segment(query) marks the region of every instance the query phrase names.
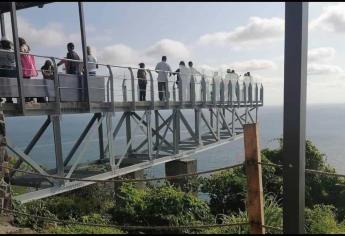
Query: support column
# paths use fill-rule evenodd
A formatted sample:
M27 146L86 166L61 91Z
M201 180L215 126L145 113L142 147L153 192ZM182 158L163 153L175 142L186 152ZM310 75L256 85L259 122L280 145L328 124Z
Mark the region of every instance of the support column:
M83 96L83 100L88 102L89 110L90 108L89 91L88 80L89 76L88 71L87 49L86 36L85 27L84 12L83 8L83 4L82 2L78 2L79 18L80 25L81 39L82 44L83 62L83 67L84 71L83 76L83 80L84 86L83 86L85 93L81 93L85 96Z
M152 158L153 147L152 142L152 136L151 119L151 110L147 110L146 113L147 130L148 147L148 154L150 161Z
M213 109L211 108L209 109L210 115L210 124L213 130L214 127L213 116Z
M198 145L203 145L201 135L201 129L200 131L201 125L201 113L200 108L196 108L195 111L195 138L197 141Z
M132 136L131 129L131 112L126 112L126 131L127 145L131 140ZM130 145L128 149L128 150L127 154L130 155L133 151L132 149L132 145Z
M170 176L174 176L183 174L187 174L196 173L197 171L197 161L196 159L188 158L189 159L177 160L165 163L165 172L167 177ZM181 188L182 191L188 192L192 192L193 194L197 194L197 190L192 188L191 182L197 178L196 176L192 176L192 177L185 178L181 178L168 180L170 183L177 187Z
M11 208L11 193L10 184L8 183L9 179L9 169L5 168L4 167L9 167L9 158L6 147L6 135L5 122L4 115L2 111L0 111L0 166L4 166L0 168L0 203L2 208L9 209ZM7 213L1 210L0 209L1 214Z
M173 121L173 139L174 153L177 154L179 153L180 134L180 110L178 109L174 109L173 112L174 112Z
M63 157L62 144L61 133L60 120L60 116L58 115L51 115L50 118L51 121L53 126L54 144L55 149L56 165L56 172L58 176L64 176L64 164ZM58 181L61 183L64 181Z
M222 129L224 130L227 129L226 126L226 109L224 108L222 108L223 118L224 116L225 121L223 121Z
M108 157L110 161L110 165L113 172L114 171L115 165L115 158L113 152L113 143L114 137L112 131L112 121L113 113L111 112L107 112L106 115L106 128L107 138L108 148L107 157ZM120 122L121 124L121 121Z
M285 4L285 37L284 82L284 113L283 136L283 197L283 226L284 234L301 234L305 233L305 217L304 213L305 207L305 165L306 125L306 100L307 78L308 31L308 2L289 2Z
M104 148L103 131L103 126L102 122L99 126L98 130L99 142L99 153L100 157L99 159L101 160L105 158ZM98 113L98 118L97 116L98 121L101 119L102 115L101 113Z
M220 121L219 108L216 108L216 134L219 141L221 139L220 134Z
M2 14L4 13L0 14L0 20L1 30L1 34L2 38L6 37L5 24L4 18L4 14Z
M12 34L13 38L14 50L15 60L17 68L16 72L18 87L18 96L17 100L21 107L22 112L24 115L25 111L25 103L24 90L22 74L22 68L19 45L18 31L16 9L16 2L11 2L11 13L10 11L11 16Z
M158 134L159 134L159 130L158 130L159 128L159 111L157 110L155 110L155 129L157 133L158 131ZM157 147L158 149L159 141L159 136L160 135L155 135L156 136L155 147L155 148L157 151L158 153Z

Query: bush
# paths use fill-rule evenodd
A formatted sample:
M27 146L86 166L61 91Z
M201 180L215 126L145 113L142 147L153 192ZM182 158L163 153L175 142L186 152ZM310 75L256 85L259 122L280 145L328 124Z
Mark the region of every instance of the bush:
M243 168L239 168L223 171L215 173L209 177L201 178L201 191L209 194L210 200L209 204L211 211L214 215L221 214L230 214L234 212L238 212L238 209L243 209L245 208L246 186L246 178L242 169Z
M69 234L73 233L84 234L125 234L122 230L112 227L91 226L81 225L73 224L75 225L70 225L62 226L58 226L48 230L48 233L63 234ZM110 223L109 219L107 219L98 214L91 214L93 215L85 216L81 217L81 222L85 223L105 224L103 225L110 224Z
M166 225L172 226L175 225L182 225L201 224L205 222L209 222L211 219L209 208L205 202L192 195L191 193L185 193L167 184L162 186L155 187L145 190L141 190L134 188L132 184L123 184L118 194L118 201L114 208L110 211L113 216L113 219L120 224L145 225L151 226ZM177 230L176 232L190 232L187 230Z
M306 209L306 232L311 234L334 233L344 233L345 229L344 224L338 224L336 219L335 210L334 206L328 205L316 205L311 209Z
M100 185L95 184L84 188L73 191L72 192L52 197L46 200L48 208L60 219L67 219L72 218L79 219L83 216L95 213L102 213L107 211L107 209L113 206L109 203L112 202L111 197L104 190Z
M57 217L50 211L45 202L45 201L41 200L37 200L37 201L30 202L25 204L20 204L19 202L13 201L12 205L13 209L13 210L29 215L15 214L14 215L14 222L17 226L24 227L29 227L35 230L39 230L43 228L47 227L51 225L55 225L55 223L53 222L46 221L46 220L33 217L34 216L46 217L52 219L57 219Z
M272 196L266 196L264 204L264 213L265 225L277 227L282 227L282 209L279 205L279 202ZM243 225L239 226L227 226L215 228L206 229L201 233L212 234L249 234L249 225ZM238 214L226 215L222 215L222 224L228 224L248 222L247 211L243 211L239 210ZM275 231L277 230L266 229L266 233L280 233Z

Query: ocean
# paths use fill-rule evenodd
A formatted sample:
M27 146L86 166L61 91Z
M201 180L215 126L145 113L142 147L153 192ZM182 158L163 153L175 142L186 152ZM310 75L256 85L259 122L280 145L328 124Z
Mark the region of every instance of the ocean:
M311 140L318 148L322 153L326 154L327 161L340 173L345 173L345 128L342 124L342 117L345 117L345 106L341 104L330 104L328 105L308 105L307 110L307 139ZM195 155L198 161L198 171L202 171L234 164L242 162L244 158L243 138L231 143ZM276 138L282 137L283 127L283 106L265 106L259 109L259 117L258 121L259 125L260 141L261 148L276 148L278 145ZM46 118L42 116L38 117L10 117L6 118L6 130L9 141L23 150L38 129ZM91 117L91 114L79 115L69 115L63 116L61 125L62 129L63 153L65 157ZM45 167L53 168L55 164L52 129L50 126L30 154L32 158ZM98 144L98 135L97 132L91 137L90 142L84 153L79 153L85 161L93 159L99 155ZM115 153L120 155L125 145L125 133L124 129L120 131L119 136L115 142ZM147 176L164 176L164 165L159 165L146 170ZM139 143L144 138L139 128L137 130L135 143ZM116 113L115 120L120 119L120 113ZM182 137L186 135L187 131L183 131ZM185 115L187 118L191 115L186 112ZM167 116L167 112L163 112L163 116Z

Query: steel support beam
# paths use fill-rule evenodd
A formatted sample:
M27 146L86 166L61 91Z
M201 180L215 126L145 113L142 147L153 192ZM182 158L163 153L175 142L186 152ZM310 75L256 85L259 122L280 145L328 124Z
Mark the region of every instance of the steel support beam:
M148 154L150 161L152 158L153 147L152 142L152 136L151 119L151 110L147 110L146 113L146 120L147 124L148 124L146 128L147 128L147 132L148 146Z
M1 33L2 38L6 37L6 33L5 24L4 15L2 12L0 15L0 19Z
M178 154L179 152L180 133L180 118L179 114L180 110L176 109L174 109L173 112L174 112L173 121L173 140L174 154Z
M173 160L177 160L186 158L199 153L216 148L229 143L243 137L242 135L238 135L212 144L203 146L193 150L184 151L180 153L175 155L171 155L149 161L143 162L127 167L121 168L116 172L111 171L86 178L84 179L97 179L102 180L111 179L115 177L123 175L139 170L151 167L168 162ZM43 189L38 191L31 192L16 196L13 198L23 203L30 202L30 201L44 198L65 192L91 185L94 182L88 182L74 181L72 182L66 182L65 186L61 186Z
M131 112L126 112L126 135L127 143L129 143L132 138L131 127ZM132 144L130 144L128 150L128 154L131 154L133 152L132 148Z
M49 116L48 117L46 120L35 135L26 148L25 147L24 154L27 155L28 155L36 144L45 131L48 127L51 122ZM18 169L23 162L24 161L23 159L19 159L15 164L13 168L16 169ZM15 173L15 171L11 171L10 174L11 178Z
M194 108L195 116L195 139L197 140L197 144L200 145L204 144L202 143L201 132L201 112L200 108L196 108L195 110Z
M54 144L55 149L56 167L56 172L58 176L64 176L64 166L63 155L62 146L61 133L60 120L60 116L58 115L51 115L50 118L51 121L53 126Z
M155 128L159 135L159 128L158 130L159 124L159 111L157 110L153 111L155 112ZM159 144L159 139L158 135L156 135L155 148L157 148Z
M18 93L18 103L20 104L22 113L25 114L25 102L24 91L22 74L22 68L19 45L18 32L17 18L16 11L16 2L11 2L11 11L10 13L11 17L12 33L14 46L14 50L15 60L17 68L17 73Z
M106 125L107 141L107 145L108 149L107 150L108 158L110 161L110 165L112 169L113 172L116 165L115 164L115 157L113 151L113 145L114 139L117 133L112 133L112 118L114 113L112 112L107 112L106 115ZM122 125L123 120L121 118L120 122ZM124 115L123 116L124 118Z
M285 234L300 234L304 233L305 221L304 213L305 207L305 151L306 113L307 60L308 46L308 2L289 2L285 4L285 45L284 68L284 115L283 138L283 207L283 229Z
M76 152L83 141L91 128L95 122L97 118L97 116L95 113L85 128L80 136L76 142L73 146L71 150L68 154L65 160L64 161L64 166L66 167L70 161L73 157Z
M104 159L105 157L104 141L103 138L103 125L102 122L99 126L98 131L99 149L100 160ZM97 118L99 121L102 117L102 114L101 113L97 113Z
M84 95L83 98L84 102L86 100L88 103L88 107L90 111L89 95L89 91L88 80L89 76L88 71L87 48L86 50L87 45L86 41L85 22L84 15L83 4L82 2L78 2L79 18L80 25L81 39L82 44L83 62L83 70L84 68L83 77L83 82L84 86L82 87L86 88L82 94ZM86 91L86 95L85 93Z

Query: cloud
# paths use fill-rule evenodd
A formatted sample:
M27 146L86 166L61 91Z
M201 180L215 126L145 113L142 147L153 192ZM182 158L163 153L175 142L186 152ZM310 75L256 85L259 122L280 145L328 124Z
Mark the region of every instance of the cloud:
M318 48L310 49L308 52L308 61L311 62L323 61L327 61L334 58L335 54L335 49L332 47L322 47Z
M134 49L127 45L123 44L117 44L111 45L99 50L99 57L100 61L104 61L106 63L116 65L137 65L140 61L145 62L146 65L151 66L155 65L161 58L165 54L170 62L175 61L182 58L185 60L190 58L191 54L190 50L181 42L168 39L162 39L155 43L147 49L139 49L141 50Z
M202 35L199 39L198 42L199 45L208 45L212 44L219 45L230 45L236 47L255 45L282 39L284 34L284 20L276 17L270 18L250 17L248 24L244 26L240 26L236 28L232 31L226 32L219 32Z
M183 58L185 59L190 57L191 54L189 49L181 42L169 39L162 39L154 44L150 47L143 53L147 55L148 56L160 57L165 54L168 58L171 57L176 59Z
M48 47L48 48L64 46L66 42L73 41L77 39L76 35L78 35L79 42L80 40L79 34L69 34L65 33L62 24L53 22L48 23L42 27L37 27L33 25L28 21L24 18L20 16L17 17L18 23L18 30L19 36L24 38L31 47ZM5 28L7 33L7 37L12 41L12 37L11 20L9 14L5 14Z
M249 71L257 71L272 70L277 68L277 66L273 61L261 59L251 59L253 60L242 61L223 64L212 66L214 65L201 64L203 65L198 65L195 67L199 70L209 74L214 72L217 71L225 72L227 68L233 69L238 73L243 73Z
M332 32L341 33L345 32L345 5L344 3L340 3L335 5L329 6L325 8L324 9L320 16L310 22L310 29L312 30L313 29L320 28L324 30Z
M343 74L344 72L344 70L338 66L334 65L320 64L314 63L310 63L308 66L308 75L324 75L339 74Z
M276 68L276 64L272 61L271 60L257 59L253 59L251 60L243 61L232 63L231 63L228 65L223 65L220 67L225 69L229 67L239 71L249 71L268 70L274 69Z
M123 44L114 44L116 45L107 46L102 51L101 49L99 58L102 63L105 63L115 65L124 65L133 64L137 63L140 57L137 51Z

